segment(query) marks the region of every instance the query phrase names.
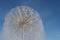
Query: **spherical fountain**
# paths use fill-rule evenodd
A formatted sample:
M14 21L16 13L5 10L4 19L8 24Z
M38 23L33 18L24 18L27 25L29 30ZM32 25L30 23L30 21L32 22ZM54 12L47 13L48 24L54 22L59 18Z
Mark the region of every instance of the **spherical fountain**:
M16 8L12 8L12 10L6 15L3 29L4 33L3 31L4 40L44 40L44 31L41 18L40 17L37 11L27 6L17 6Z

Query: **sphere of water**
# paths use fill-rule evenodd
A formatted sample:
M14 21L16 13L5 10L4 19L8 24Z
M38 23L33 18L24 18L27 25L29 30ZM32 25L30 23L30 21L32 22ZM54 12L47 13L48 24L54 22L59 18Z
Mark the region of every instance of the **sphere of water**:
M37 11L27 6L16 6L18 7L14 8L6 15L4 25L4 40L44 40L44 32L42 22L40 17Z

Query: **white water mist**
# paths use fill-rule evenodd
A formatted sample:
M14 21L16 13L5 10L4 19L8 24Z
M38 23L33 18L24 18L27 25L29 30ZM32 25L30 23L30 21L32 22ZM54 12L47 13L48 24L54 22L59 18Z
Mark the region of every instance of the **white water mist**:
M27 6L17 6L16 8L12 8L12 10L7 14L5 18L3 30L3 34L4 40L44 40L44 30L41 19L37 11Z

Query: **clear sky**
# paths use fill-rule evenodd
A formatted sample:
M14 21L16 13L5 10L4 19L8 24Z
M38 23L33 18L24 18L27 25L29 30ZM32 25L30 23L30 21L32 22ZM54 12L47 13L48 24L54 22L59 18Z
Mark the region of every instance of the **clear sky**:
M0 40L2 40L2 31L4 20L5 15L6 17L6 13L7 15L9 11L13 8L17 6L24 5L25 5L29 6L38 11L41 18L43 22L45 34L46 40L60 40L60 0L0 0Z

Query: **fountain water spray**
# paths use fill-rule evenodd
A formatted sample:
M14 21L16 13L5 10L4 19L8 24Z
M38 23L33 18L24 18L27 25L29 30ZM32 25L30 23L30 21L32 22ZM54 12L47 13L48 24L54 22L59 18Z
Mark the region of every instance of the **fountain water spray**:
M27 6L17 6L16 8L12 8L12 10L6 15L3 29L3 34L4 40L44 40L44 31L41 19L37 11Z

